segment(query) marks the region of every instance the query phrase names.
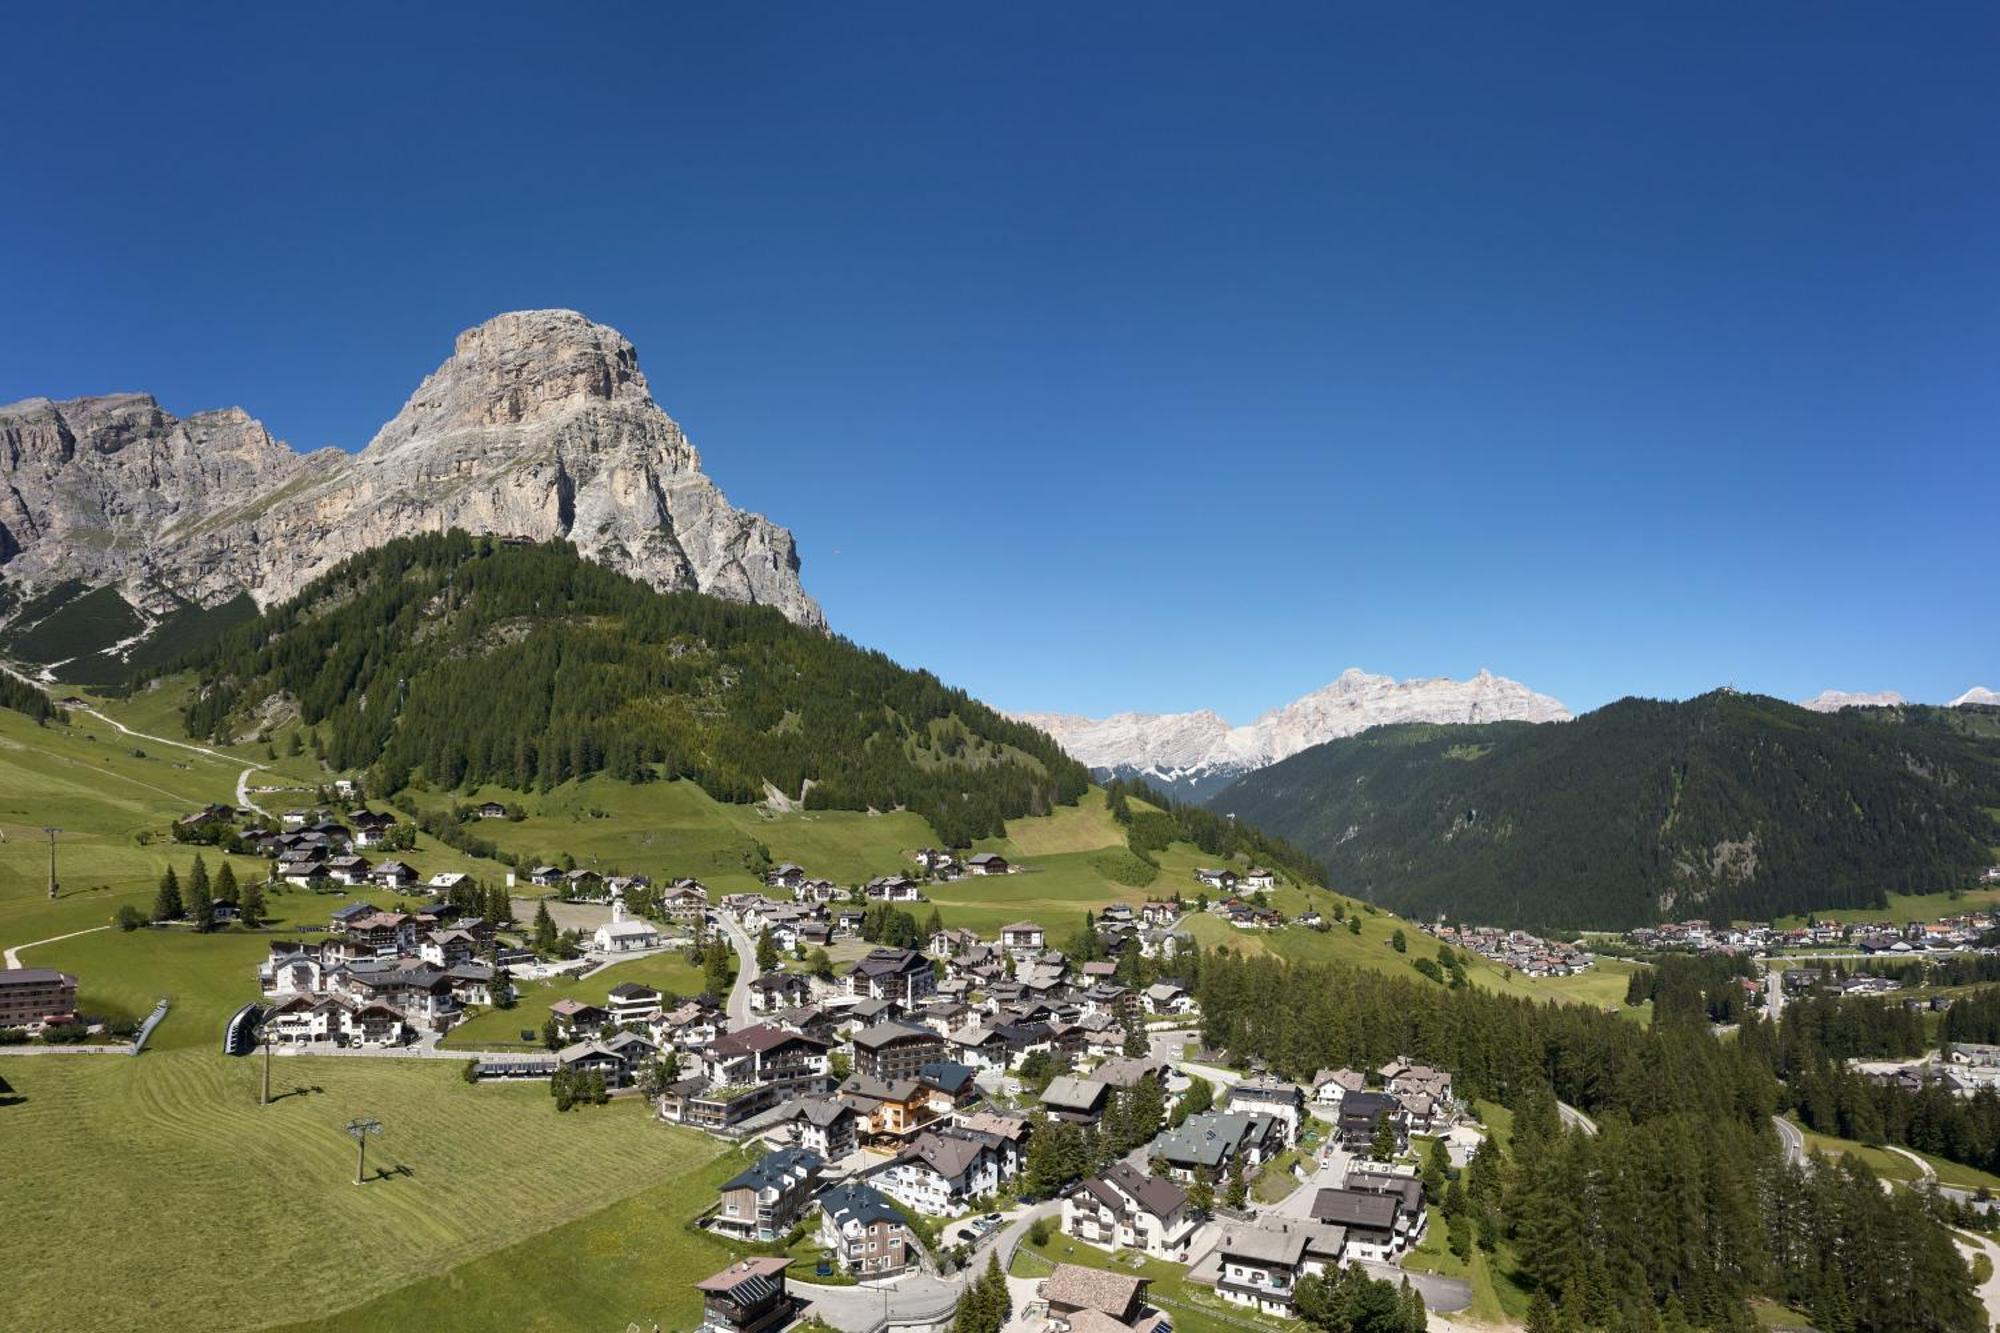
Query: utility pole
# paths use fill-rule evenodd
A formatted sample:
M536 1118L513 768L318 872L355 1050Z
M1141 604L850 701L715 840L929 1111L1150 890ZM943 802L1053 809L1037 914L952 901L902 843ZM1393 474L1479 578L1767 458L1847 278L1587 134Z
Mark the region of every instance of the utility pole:
M260 1034L264 1052L261 1105L269 1105L271 1101L271 1068L272 1050L274 1043L274 1035L267 1026L261 1030Z
M43 831L49 836L49 865L48 896L52 901L58 897L58 885L56 855L56 845L57 835L63 830L54 826L44 826Z
M364 1184L366 1138L370 1135L380 1135L383 1131L382 1123L372 1118L355 1118L345 1129L356 1140L358 1149L357 1170L355 1180L356 1185Z

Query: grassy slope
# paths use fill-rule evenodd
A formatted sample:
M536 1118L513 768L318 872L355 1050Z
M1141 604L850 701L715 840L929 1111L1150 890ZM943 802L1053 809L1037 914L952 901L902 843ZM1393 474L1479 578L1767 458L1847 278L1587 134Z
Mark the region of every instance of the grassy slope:
M212 1055L223 1016L254 995L253 968L269 937L241 932L105 931L32 950L23 961L77 971L86 1009L139 1014L164 993L176 1006L143 1059L55 1057L8 1061L4 1070L28 1100L1 1113L30 1168L0 1185L0 1205L29 1210L48 1255L88 1251L92 1265L38 1259L0 1300L0 1326L45 1326L59 1308L75 1327L148 1320L149 1312L223 1328L273 1315L267 1301L234 1285L207 1282L179 1250L147 1254L135 1231L155 1218L130 1206L138 1187L167 1199L164 1233L228 1245L252 1271L285 1271L288 1309L341 1311L327 1326L616 1326L628 1319L691 1323L687 1283L720 1263L722 1251L679 1227L705 1196L708 1143L652 1128L628 1106L557 1116L540 1088L465 1088L453 1063L281 1060L278 1081L326 1088L260 1112L252 1093L255 1063ZM172 817L205 800L229 800L242 764L266 761L265 746L238 746L222 761L135 742L91 721L47 730L0 711L0 943L16 943L102 924L121 901L147 905L168 857L184 870L193 850L158 841ZM663 876L696 873L721 892L755 886L744 856L761 843L773 857L846 882L909 867L909 851L935 841L924 821L910 814L788 813L717 804L690 784L626 785L596 780L515 798L533 812L524 823L483 822L476 831L520 852ZM935 887L945 921L988 930L1022 915L1061 935L1091 907L1179 891L1192 901L1197 849L1170 847L1149 889L1113 883L1091 864L1121 837L1095 794L1081 808L1018 823L992 847L1027 863L1027 873ZM1398 970L1435 949L1409 926L1410 956L1388 948L1395 917L1363 913L1364 935L1236 932L1211 916L1189 918L1203 941ZM558 992L591 999L626 978L690 991L699 977L676 957L631 962L477 1019L472 1036L516 1037ZM359 1192L343 1181L349 1143L337 1130L352 1113L377 1114L391 1129L380 1159L417 1172ZM104 706L134 728L177 736L177 699L171 687ZM1480 984L1543 996L1593 999L1623 977L1532 984L1478 968ZM288 890L268 899L281 922L318 923L347 896L388 903L390 894L321 896ZM65 897L53 905L44 898L42 822L63 825ZM502 870L425 841L409 859L423 869ZM307 785L326 777L304 756L275 761L281 780ZM122 1144L112 1167L62 1149L81 1140ZM1290 912L1329 901L1326 892L1283 888L1277 904ZM549 1299L547 1274L565 1273L563 1300ZM388 1218L386 1227L354 1216L356 1206ZM1211 1321L1176 1311L1201 1333ZM306 797L267 799L274 810Z
M1913 1184L1922 1175L1917 1165L1899 1154L1858 1142L1805 1130L1804 1137L1808 1151L1830 1155L1845 1154L1864 1162L1879 1178Z
M289 1333L438 1328L534 1330L612 1330L634 1323L639 1327L693 1328L700 1318L700 1301L691 1284L724 1267L735 1256L719 1242L688 1230L687 1222L714 1199L714 1188L740 1168L741 1158L726 1152L669 1181L649 1186L618 1202L328 1317L284 1326Z
M4 1071L24 1100L1 1111L14 1152L0 1183L0 1208L33 1243L10 1247L9 1282L0 1283L0 1328L258 1327L278 1317L360 1303L653 1186L682 1184L718 1151L712 1140L650 1122L636 1102L559 1114L540 1086L468 1088L452 1063L338 1059L278 1061L274 1086L311 1088L261 1108L257 1103L258 1062L183 1051L130 1058L50 1057L11 1060ZM353 1146L341 1127L358 1114L378 1117L386 1133L370 1143L370 1165L409 1171L356 1188ZM217 1261L236 1274L265 1274L279 1283L219 1279ZM544 1290L535 1306L558 1303ZM87 1143L116 1151L78 1152ZM459 1326L496 1327L491 1318Z

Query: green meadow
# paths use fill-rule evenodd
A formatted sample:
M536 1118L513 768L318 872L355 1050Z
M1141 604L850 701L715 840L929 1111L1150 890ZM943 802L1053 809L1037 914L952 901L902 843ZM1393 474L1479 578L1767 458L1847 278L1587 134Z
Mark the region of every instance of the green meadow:
M540 1084L468 1087L452 1061L280 1058L274 1063L274 1104L258 1105L259 1062L194 1051L158 1051L139 1057L17 1057L0 1066L20 1099L0 1110L11 1152L0 1182L0 1207L10 1219L8 1281L0 1284L0 1327L13 1329L252 1328L339 1312L416 1284L428 1297L434 1276L657 1187L682 1192L720 1152L715 1141L653 1122L636 1100L560 1113ZM559 1310L569 1297L563 1267L545 1264L512 1291L513 1317L476 1318L457 1308L437 1322L463 1328L518 1327L527 1308ZM356 1149L342 1127L364 1115L381 1121L385 1132L368 1143L369 1182L354 1184ZM705 1264L669 1231L651 1237L656 1265ZM684 1281L676 1271L674 1297L661 1313L687 1308ZM421 1327L425 1323L360 1319L350 1327Z
M47 728L0 710L0 946L89 931L27 950L22 961L75 972L84 1010L138 1018L165 996L171 1011L144 1057L29 1056L0 1059L19 1100L0 1109L14 1165L0 1185L0 1202L27 1237L0 1293L0 1327L515 1327L545 1329L691 1325L697 1308L689 1284L728 1260L729 1251L686 1226L734 1161L713 1141L656 1125L634 1101L558 1114L541 1086L466 1086L456 1061L279 1057L279 1103L256 1105L257 1061L216 1054L224 1019L256 994L255 967L270 943L354 898L390 906L398 894L267 889L274 932L102 929L123 902L147 908L167 864L185 873L196 849L170 841L171 821L206 801L231 802L243 766L266 764L255 781L289 788L259 801L273 811L304 803L329 774L289 748L289 729L214 756L126 736L90 717ZM766 857L845 883L912 869L911 852L937 841L924 819L905 812L786 811L716 802L691 783L622 784L598 777L545 792L410 793L429 809L491 797L520 805L526 819L481 821L470 830L527 860L567 856L600 870L702 878L717 894L754 888ZM943 921L988 932L1025 916L1063 937L1103 904L1179 894L1194 904L1199 850L1178 844L1160 853L1150 883L1133 863L1098 791L1077 806L1012 824L1006 837L980 844L1015 861L1021 873L927 887ZM1338 898L1363 930L1238 932L1215 916L1192 913L1185 923L1205 945L1408 972L1436 943L1396 917ZM459 1049L515 1044L562 994L593 1002L627 979L683 994L701 988L701 974L676 953L621 963L585 980L529 984L515 1009L481 1012L451 1036ZM1625 983L1618 966L1564 981L1532 982L1478 963L1475 981L1514 994L1615 1005ZM178 737L178 689L168 687L100 705L135 729ZM460 869L493 880L507 869L424 838L404 857L423 873ZM390 1175L356 1188L346 1122L370 1114L388 1127L369 1153ZM1287 884L1273 896L1281 911L1330 910L1336 894ZM61 898L47 899L45 824L60 825ZM1195 1292L1178 1322L1204 1333L1223 1330ZM217 1280L218 1253L238 1272L277 1280ZM239 879L259 876L263 862L236 857ZM1390 946L1401 927L1409 952Z

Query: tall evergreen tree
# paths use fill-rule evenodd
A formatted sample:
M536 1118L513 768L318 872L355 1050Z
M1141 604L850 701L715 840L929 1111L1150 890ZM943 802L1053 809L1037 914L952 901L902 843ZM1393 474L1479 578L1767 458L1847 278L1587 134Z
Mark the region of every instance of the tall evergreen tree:
M261 885L254 879L242 887L239 899L239 920L245 927L254 928L264 924L265 904Z
M153 921L167 921L181 919L184 915L185 909L180 890L179 879L173 867L169 864L160 879L153 909Z

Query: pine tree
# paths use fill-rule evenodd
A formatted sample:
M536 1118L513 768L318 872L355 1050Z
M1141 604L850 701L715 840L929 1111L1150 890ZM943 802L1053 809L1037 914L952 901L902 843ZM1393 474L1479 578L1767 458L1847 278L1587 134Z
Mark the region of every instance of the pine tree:
M1198 1166L1188 1192L1190 1206L1197 1215L1206 1215L1212 1211L1214 1204L1214 1189L1209 1170L1206 1166Z
M1227 1205L1233 1209L1241 1209L1246 1206L1248 1197L1248 1185L1243 1154L1238 1153L1232 1156L1229 1167L1226 1190Z
M197 853L192 864L185 896L189 902L208 902L214 897L209 873L202 855Z
M1448 1156L1442 1138L1433 1138L1426 1154L1422 1176L1426 1201L1434 1205L1441 1204L1444 1198L1450 1169Z
M184 908L177 874L170 864L160 879L153 910L153 921L166 921L179 919L184 916Z
M533 947L539 952L545 952L554 948L558 939L557 929L549 910L546 900L542 900L538 905L533 924Z
M254 928L264 924L265 906L262 888L257 881L253 880L242 888L239 896L238 913L240 922L247 928Z
M1396 1153L1397 1138L1395 1128L1388 1115L1384 1114L1378 1117L1375 1129L1370 1143L1369 1157L1377 1161L1386 1162L1392 1160Z
M234 906L240 906L241 896L239 885L232 865L224 859L215 881L214 896L218 901Z
M1563 1328L1559 1315L1546 1290L1537 1290L1529 1306L1525 1321L1525 1333L1562 1333Z
M984 1289L985 1319L990 1333L997 1333L1011 1319L1012 1309L1011 1300L1004 1274L998 1265L997 1253L990 1253L987 1267L978 1284Z
M756 945L756 961L760 973L768 972L776 968L780 960L780 953L768 926L761 929Z

